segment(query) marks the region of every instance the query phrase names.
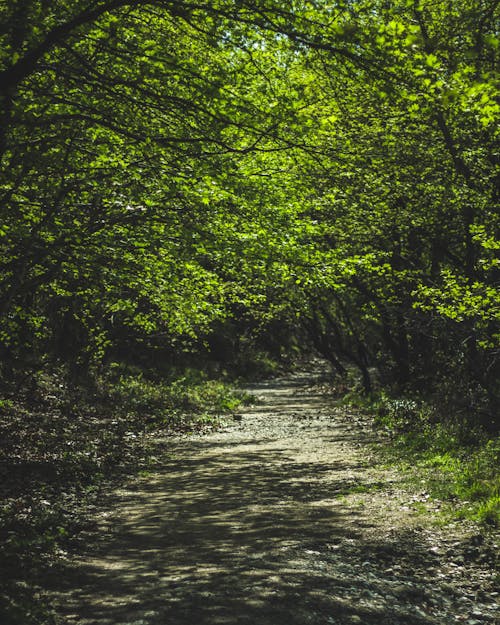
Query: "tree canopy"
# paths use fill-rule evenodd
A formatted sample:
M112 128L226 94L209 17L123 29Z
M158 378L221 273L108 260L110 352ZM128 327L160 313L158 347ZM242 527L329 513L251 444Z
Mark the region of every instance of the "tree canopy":
M494 0L447 2L443 0L279 1L212 0L197 2L157 0L13 0L0 6L0 215L0 353L5 385L23 370L64 363L75 380L128 353L200 354L233 360L244 336L279 351L292 343L314 345L342 374L350 364L359 369L367 392L375 382L455 398L461 411L491 428L498 427L500 352L498 165L498 2ZM229 334L231 346L221 355L214 346Z

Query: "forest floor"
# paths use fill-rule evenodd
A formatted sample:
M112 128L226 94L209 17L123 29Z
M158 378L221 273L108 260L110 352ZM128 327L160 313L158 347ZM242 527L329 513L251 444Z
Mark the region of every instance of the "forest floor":
M433 509L438 506L427 494L383 462L377 450L382 443L365 417L334 402L323 390L311 371L253 385L247 389L258 401L214 432L157 441L159 462L153 470L105 496L93 527L75 550L46 580L46 587L55 605L59 623L74 625L351 625L451 625L455 623L478 625L500 623L498 574L495 570L495 534L480 534L475 526L465 523L436 524Z

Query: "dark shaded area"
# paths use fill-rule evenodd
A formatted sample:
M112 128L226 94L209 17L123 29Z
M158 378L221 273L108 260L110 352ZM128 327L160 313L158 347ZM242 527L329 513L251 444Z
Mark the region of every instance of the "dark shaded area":
M295 463L278 451L224 453L223 446L197 442L192 445L193 458L177 459L150 482L141 482L138 491L127 496L125 505L133 507L134 517L115 528L100 544L89 548L90 563L57 571L57 580L64 579L71 597L64 611L71 615L75 606L85 611L77 613L83 621L97 624L138 622L134 614L152 614L141 623L207 623L334 623L351 615L360 615L365 623L398 623L397 616L383 610L375 612L361 609L352 598L345 600L344 589L362 595L366 581L352 577L325 575L317 563L310 564L307 554L313 548L326 550L328 545L356 539L359 558L365 550L372 551L374 546L363 544L362 533L368 522L327 505L301 506L301 502L318 503L325 495L325 488L315 496L309 480L317 478L330 468ZM405 548L393 544L389 548L397 554ZM406 623L426 622L419 617Z
M196 440L180 446L174 458L149 479L140 482L108 504L121 511L121 520L110 522L100 542L88 545L84 559L55 570L53 580L62 612L69 621L99 625L139 623L155 625L162 623L213 625L228 623L295 624L338 624L357 623L384 625L438 623L434 618L421 616L435 588L412 573L412 566L432 568L438 558L413 536L404 533L373 541L373 522L362 515L332 504L330 498L349 491L353 484L321 481L330 471L354 471L358 466L333 460L330 465L296 462L285 449L255 449L253 438L242 436L236 449L226 442ZM385 570L396 561L409 567L403 577ZM407 586L394 588L395 583L408 582ZM375 594L377 601L364 601ZM420 584L416 592L411 583ZM421 613L412 613L417 605Z

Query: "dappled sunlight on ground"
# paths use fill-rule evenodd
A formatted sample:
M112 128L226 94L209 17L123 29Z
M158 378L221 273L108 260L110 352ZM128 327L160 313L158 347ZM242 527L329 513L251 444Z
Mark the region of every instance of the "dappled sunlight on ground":
M372 434L349 423L325 397L304 386L305 378L258 384L251 389L263 402L244 411L242 419L209 436L177 440L170 456L152 475L140 478L110 496L106 507L111 513L100 517L100 538L93 541L49 581L63 617L70 623L85 625L221 625L226 624L285 625L322 624L411 625L419 623L454 623L454 605L446 603L444 592L436 592L437 555L426 550L422 537L415 538L411 518L398 523L388 504L386 522L374 495L381 492L390 501L396 479L371 466L366 444Z

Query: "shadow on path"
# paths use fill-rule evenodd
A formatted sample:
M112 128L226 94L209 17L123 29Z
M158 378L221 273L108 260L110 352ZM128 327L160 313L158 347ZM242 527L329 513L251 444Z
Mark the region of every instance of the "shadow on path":
M345 449L351 439L364 440L360 434L344 434L344 425L317 417L326 404L316 395L298 399L295 384L283 385L260 384L254 392L266 391L265 405L249 408L241 425L235 424L222 433L177 442L176 456L147 478L141 478L111 497L112 512L101 522L103 534L73 561L56 572L51 585L64 622L82 625L327 625L388 625L445 624L427 614L424 609L432 586L415 592L410 584L399 589L390 564L419 557L421 566L432 567L434 556L382 532L377 539L377 521L356 507L341 504L354 485L382 488L384 483L371 483L358 454ZM312 419L306 431L297 429L304 414Z

